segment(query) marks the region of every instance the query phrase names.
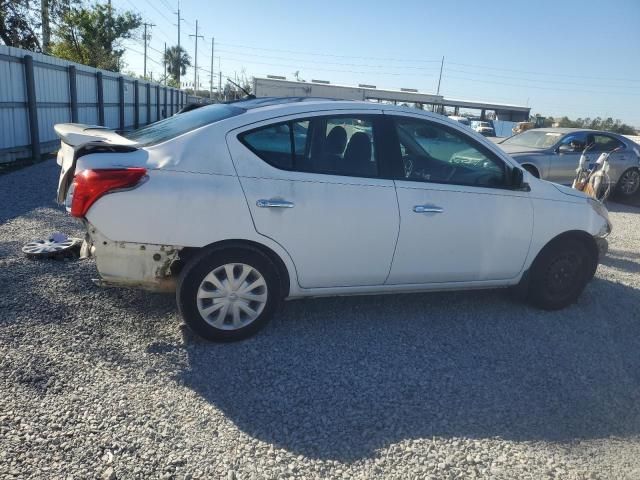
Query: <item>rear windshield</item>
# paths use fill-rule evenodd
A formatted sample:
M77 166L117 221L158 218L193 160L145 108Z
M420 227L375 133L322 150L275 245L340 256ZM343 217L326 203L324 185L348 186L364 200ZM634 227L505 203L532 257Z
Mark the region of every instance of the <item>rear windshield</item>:
M226 104L214 104L172 116L128 133L123 134L123 136L143 146L157 144L203 126L228 118L238 115L246 111L245 109Z

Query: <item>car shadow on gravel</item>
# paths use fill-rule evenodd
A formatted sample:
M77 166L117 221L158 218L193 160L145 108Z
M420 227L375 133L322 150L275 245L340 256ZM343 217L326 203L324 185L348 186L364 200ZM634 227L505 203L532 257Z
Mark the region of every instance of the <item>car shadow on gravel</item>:
M588 287L579 304L558 312L542 312L510 301L497 291L379 296L291 301L266 329L248 341L231 344L211 344L188 334L185 339L186 365L177 380L223 411L245 433L270 444L313 458L351 461L376 456L376 450L400 441L437 436L477 438L499 437L517 441L566 441L640 434L640 290L597 278Z

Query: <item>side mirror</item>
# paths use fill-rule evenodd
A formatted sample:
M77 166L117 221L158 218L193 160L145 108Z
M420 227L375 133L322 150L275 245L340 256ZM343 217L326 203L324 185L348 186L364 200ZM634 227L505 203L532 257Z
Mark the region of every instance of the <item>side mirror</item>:
M557 148L557 152L560 153L568 153L573 152L575 151L573 146L570 144L562 144Z
M514 167L511 172L511 187L515 190L522 190L525 186L524 177L524 173L522 169Z

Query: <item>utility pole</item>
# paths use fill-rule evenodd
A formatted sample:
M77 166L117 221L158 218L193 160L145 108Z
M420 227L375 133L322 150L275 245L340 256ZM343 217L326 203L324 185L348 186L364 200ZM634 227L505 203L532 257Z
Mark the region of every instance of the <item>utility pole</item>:
M178 0L178 9L176 13L178 17L178 21L177 25L178 29L178 54L181 58L181 30L180 32L182 18L181 20L180 4ZM181 63L180 60L178 63L177 76L178 87L180 90L181 86L180 82L181 70Z
M436 95L439 95L441 83L442 75L443 71L444 59L445 58L443 55L442 59L439 77Z
M144 42L144 64L143 75L146 79L147 75L147 46L150 35L147 34L147 27L151 27L155 26L155 24L143 22L144 30L143 38Z
M219 75L218 90L218 98L221 99L222 99L222 85L221 78L222 80L222 75L221 71L219 71Z
M210 77L210 101L213 97L212 91L213 89L213 78L214 58L214 37L212 37L211 42L211 56Z
M202 38L204 41L204 36L198 34L198 20L196 20L195 35L188 35L191 37L195 37L195 53L194 58L195 62L194 69L194 95L196 95L197 89L197 84L198 62L198 38Z
M164 43L164 54L163 58L164 72L164 84L166 87L167 83L167 61L166 57L167 51L167 46L165 41Z

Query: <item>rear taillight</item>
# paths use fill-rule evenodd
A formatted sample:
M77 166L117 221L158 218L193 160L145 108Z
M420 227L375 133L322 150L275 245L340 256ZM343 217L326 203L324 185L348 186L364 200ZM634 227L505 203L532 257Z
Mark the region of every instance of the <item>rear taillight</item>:
M146 168L137 168L111 169L85 170L75 176L73 184L73 195L71 205L71 215L77 217L84 217L91 206L98 198L111 191L119 189L131 188L140 182L146 173Z

